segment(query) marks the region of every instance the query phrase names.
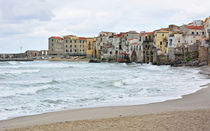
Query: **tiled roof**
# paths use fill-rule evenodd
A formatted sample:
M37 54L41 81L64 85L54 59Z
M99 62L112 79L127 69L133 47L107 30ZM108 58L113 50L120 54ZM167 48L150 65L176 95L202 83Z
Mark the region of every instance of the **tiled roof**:
M53 38L58 39L64 39L62 37L54 36L53 37Z
M121 37L123 35L127 33L121 33L116 35L119 37Z
M144 33L139 34L142 35L154 34L154 32L148 32Z
M184 26L189 29L194 29L203 30L204 28L204 26L186 26L188 25Z
M79 37L79 39L87 40L86 39L88 38L83 37Z
M137 44L137 42L132 42L134 43L130 43L133 44Z

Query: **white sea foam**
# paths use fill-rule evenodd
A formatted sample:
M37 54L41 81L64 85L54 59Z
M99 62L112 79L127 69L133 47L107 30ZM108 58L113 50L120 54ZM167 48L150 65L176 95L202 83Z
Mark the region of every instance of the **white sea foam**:
M41 71L38 69L26 69L22 70L0 70L0 74L17 74L30 73L35 73Z
M41 113L58 110L90 107L107 106L126 105L143 104L163 101L171 99L175 99L179 98L183 95L191 93L201 89L201 85L209 83L209 79L205 79L204 75L198 73L200 69L194 68L187 68L181 67L177 68L173 68L169 66L154 66L150 64L134 64L136 63L128 64L102 63L98 64L83 62L37 62L28 62L2 63L0 67L0 75L5 79L0 79L0 119L5 119L25 115Z

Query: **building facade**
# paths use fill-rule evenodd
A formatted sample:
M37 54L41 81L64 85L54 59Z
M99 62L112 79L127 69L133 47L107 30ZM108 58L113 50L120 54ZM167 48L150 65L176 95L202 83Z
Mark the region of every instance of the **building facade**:
M160 54L165 55L169 54L168 53L168 43L169 35L169 31L156 31L155 34L155 44L158 51L159 49L160 53Z

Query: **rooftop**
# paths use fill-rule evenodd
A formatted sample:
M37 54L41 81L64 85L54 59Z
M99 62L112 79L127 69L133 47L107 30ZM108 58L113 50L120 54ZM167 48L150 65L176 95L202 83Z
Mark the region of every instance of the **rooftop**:
M148 32L144 33L139 34L141 35L148 35L156 33L154 32Z
M64 39L62 37L56 36L52 36L52 38L59 39Z
M194 29L203 30L204 28L204 26L190 26L186 25L185 27L189 29Z

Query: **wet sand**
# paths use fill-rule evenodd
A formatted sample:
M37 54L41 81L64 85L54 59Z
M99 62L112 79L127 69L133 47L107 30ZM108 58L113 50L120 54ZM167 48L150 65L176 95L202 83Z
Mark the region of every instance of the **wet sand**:
M93 108L73 110L64 111L48 113L37 115L17 118L9 120L4 121L0 121L0 130L9 129L8 131L12 131L14 130L21 131L30 130L34 131L45 130L55 130L82 131L111 130L115 131L140 130L153 130L157 131L172 130L181 130L185 131L187 130L206 131L210 130L210 84L208 84L208 88L202 89L195 93L189 95L185 95L182 99L173 100L157 103L143 105L129 106L109 107ZM202 67L202 73L209 75L210 73L210 67Z

